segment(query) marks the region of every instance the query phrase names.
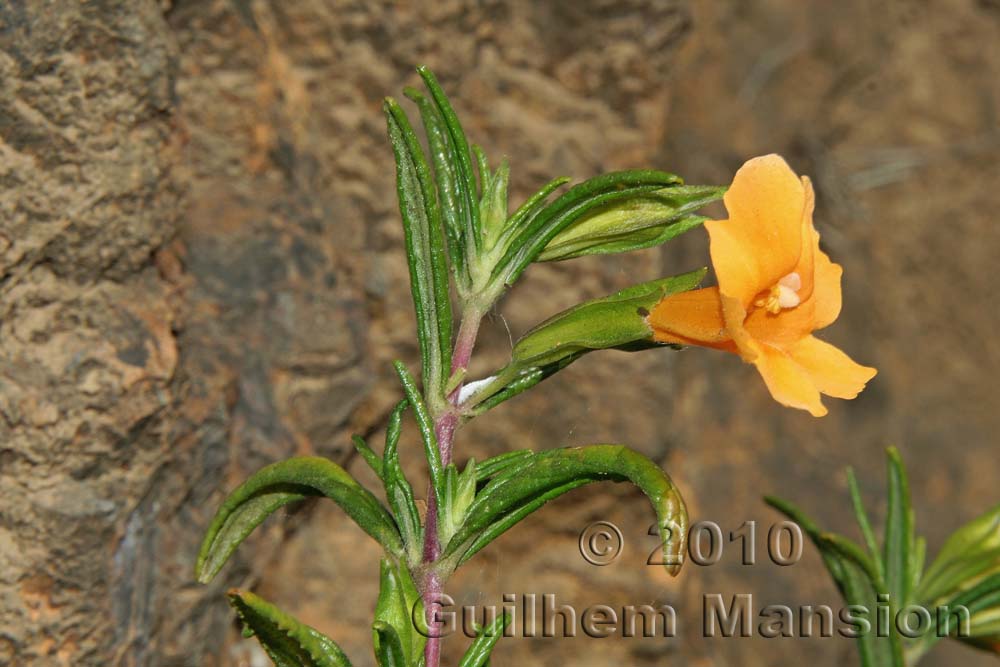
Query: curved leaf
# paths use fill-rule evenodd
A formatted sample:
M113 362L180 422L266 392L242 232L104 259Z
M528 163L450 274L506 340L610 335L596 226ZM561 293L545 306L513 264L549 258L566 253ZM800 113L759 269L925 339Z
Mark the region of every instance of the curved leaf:
M322 457L297 457L267 466L252 476L228 496L208 528L197 558L195 573L200 582L207 583L215 576L240 543L270 514L286 504L314 496L325 496L333 500L366 532L378 541L389 553L398 556L403 548L400 535L392 518L375 497L338 465Z
M422 528L411 485L405 475L400 464L397 446L401 431L402 414L408 406L408 401L404 398L396 405L391 414L387 425L385 446L381 466L385 494L399 526L411 563L419 561L422 542Z
M380 480L383 478L382 461L368 445L363 436L355 434L351 438L353 444L357 452Z
M246 591L233 590L228 593L229 600L244 624L244 633L256 635L262 646L277 667L351 667L350 661L335 642L313 628L302 623L256 595Z
M458 667L486 667L489 663L490 656L495 645L511 621L511 616L506 613L492 621L489 626L482 628L473 642L459 662Z
M454 557L456 566L467 560L490 541L546 502L574 488L592 482L606 480L619 482L628 481L636 485L647 495L657 513L667 570L674 575L680 570L687 531L687 514L683 500L668 476L648 458L622 445L592 445L590 446L550 450L534 454L531 458L516 463L489 481L476 497L468 511L463 525L447 545L443 557Z

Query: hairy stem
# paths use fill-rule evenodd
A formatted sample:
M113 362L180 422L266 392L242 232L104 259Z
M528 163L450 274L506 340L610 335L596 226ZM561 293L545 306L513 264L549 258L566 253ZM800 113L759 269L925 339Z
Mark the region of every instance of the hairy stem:
M441 550L437 529L438 509L432 488L427 495L428 500L424 534L423 563L426 569L421 591L425 609L429 634L425 647L425 667L439 667L441 648L439 623L435 623L436 609L440 604L443 593L443 582L440 573L433 566L439 558ZM468 309L463 314L453 351L451 373L464 372L469 364L483 314L474 309ZM447 397L447 409L435 417L434 428L442 463L445 467L451 462L455 432L459 422L459 415L455 408L462 385L461 381Z

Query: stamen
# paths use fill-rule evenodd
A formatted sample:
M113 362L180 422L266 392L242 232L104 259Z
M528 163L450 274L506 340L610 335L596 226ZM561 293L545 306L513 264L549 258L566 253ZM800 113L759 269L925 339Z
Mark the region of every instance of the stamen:
M799 273L793 272L781 278L765 295L757 299L753 304L758 307L766 309L771 314L778 314L783 309L789 309L797 306L802 302L797 292L803 286Z

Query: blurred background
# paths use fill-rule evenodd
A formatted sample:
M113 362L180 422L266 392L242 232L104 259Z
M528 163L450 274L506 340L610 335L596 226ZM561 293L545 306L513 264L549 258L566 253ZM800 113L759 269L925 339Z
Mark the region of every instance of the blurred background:
M554 175L583 178L618 168L655 167L679 173L690 183L726 183L748 157L777 151L814 180L823 246L845 268L843 316L823 336L881 372L856 402L828 401L831 415L819 420L774 404L754 370L729 355L700 350L594 354L459 433L458 458L613 440L628 443L664 466L681 488L694 520L713 520L727 531L758 522L758 565L741 566L739 544L728 542L717 566L688 565L677 580L644 563L654 546L649 505L634 489L607 484L572 493L519 525L460 571L448 588L460 604L499 604L501 593L554 593L562 605L671 604L678 613L678 636L670 639L503 639L493 665L854 665L856 648L845 638L703 638L702 596L753 594L755 606L841 603L811 544L798 564L778 568L762 556L767 527L781 518L760 501L765 492L792 498L826 526L854 536L843 469L853 465L878 526L885 512L884 447L895 443L909 467L917 521L933 555L949 532L1000 500L997 274L1000 150L1000 5L994 0L882 0L725 2L601 0L368 3L311 0L11 1L0 4L0 474L0 665L266 666L253 640L242 640L222 594L229 585L251 588L338 640L357 666L373 665L369 624L377 586L377 546L330 504L309 504L263 525L211 587L192 583L192 563L201 535L224 492L263 464L304 452L333 457L366 482L374 481L349 447L351 431L381 439L387 413L400 394L389 361L417 362L391 155L380 110L381 98L416 83L415 64L435 69L470 135L494 159L510 156L514 205ZM563 307L642 281L707 264L705 234L698 230L660 250L535 267L486 322L472 374L482 375L504 362L514 338ZM612 521L624 530L625 551L614 564L598 569L580 558L577 535L596 520ZM992 660L946 641L923 665L986 665ZM412 425L404 440L411 474L421 474ZM455 662L467 640L446 641L446 661Z

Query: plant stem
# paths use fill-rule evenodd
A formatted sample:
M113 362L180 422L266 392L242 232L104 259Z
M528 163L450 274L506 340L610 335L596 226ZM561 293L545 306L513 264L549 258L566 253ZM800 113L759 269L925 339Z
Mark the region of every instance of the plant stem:
M425 647L425 667L440 667L440 624L434 623L436 605L440 604L443 593L443 582L440 573L433 567L440 555L441 547L438 536L437 521L438 510L434 493L432 488L427 495L427 509L424 534L423 563L425 567L424 581L421 590L429 633ZM453 352L451 374L467 369L473 350L483 314L476 309L468 308L463 314ZM459 422L459 415L455 408L462 385L461 381L447 397L447 409L435 417L434 428L442 463L445 467L451 462L455 431Z

